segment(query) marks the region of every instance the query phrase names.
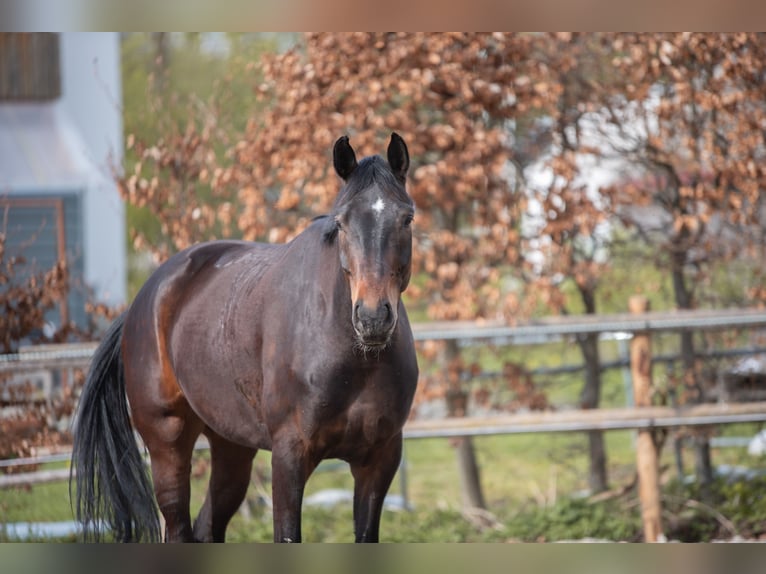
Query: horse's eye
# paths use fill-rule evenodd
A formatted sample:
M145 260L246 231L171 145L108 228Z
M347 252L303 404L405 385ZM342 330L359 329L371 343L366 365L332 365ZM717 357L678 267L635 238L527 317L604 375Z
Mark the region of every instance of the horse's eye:
M413 216L409 215L404 219L403 224L404 227L409 227L413 221Z

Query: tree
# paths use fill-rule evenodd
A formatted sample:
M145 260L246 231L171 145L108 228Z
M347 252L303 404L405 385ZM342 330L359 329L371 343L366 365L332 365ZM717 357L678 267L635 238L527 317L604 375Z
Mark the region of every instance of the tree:
M598 109L599 91L593 87L609 84L610 80L604 73L604 66L609 60L598 46L598 36L562 33L541 36L536 55L546 63L550 81L558 86L557 95L545 118L549 136L545 146L526 168L526 189L532 201L523 239L524 264L521 269L529 299L542 303L549 312L570 314L574 302L586 314L597 314L598 290L607 267L612 234L608 224L610 207L598 189L606 180L596 178L597 166L605 159L596 134L594 110ZM585 369L584 383L580 397L580 408L598 408L602 386L598 334L577 335ZM602 431L590 431L588 435L590 491L596 493L608 489L607 458ZM578 301L573 302L566 289L573 284Z
M716 267L727 265L735 258L764 259L764 202L759 193L763 185L764 68L762 35L678 34L557 34L544 37L538 51L559 88L559 97L546 118L551 129L551 141L527 175L528 190L537 208L525 235L526 279L537 299L556 310L569 312L565 286L574 285L585 313L596 313L596 290L620 241L619 227L626 224L656 255L653 264L669 273L676 308L692 308ZM578 339L586 367L581 407L596 406L601 385L597 337L582 337ZM704 382L695 357L692 333L681 333L684 390L678 401L701 400ZM600 433L590 433L592 490L606 488L605 457ZM697 448L697 471L705 483L711 479L712 471L707 444L703 437ZM751 273L739 297L758 299L763 273ZM607 164L618 181L594 181L594 164ZM546 178L539 178L541 165Z
M766 37L761 34L621 34L604 36L604 49L615 54L611 61L617 80L602 95L606 135L617 153L638 168L631 181L605 190L618 216L636 232L640 238L656 248L657 263L671 275L676 307L683 309L694 308L705 277L715 264L763 252L764 201L761 192L766 182L764 163L766 107ZM683 367L681 402L703 400L704 387L695 356L693 333L681 333L681 348ZM713 480L708 443L703 437L697 442L696 471L704 485Z
M157 264L176 251L202 240L241 235L235 221L236 190L217 179L227 164L226 152L239 142L249 117L253 114L252 87L258 80L258 67L254 63L263 51L273 49L273 42L257 34L217 36L222 53L205 50L199 34L152 34L141 33L124 36L122 44L122 67L125 107L124 119L127 138L125 168L116 165L121 194L128 204L128 222L131 235L129 243L133 254L149 252ZM145 272L136 277L134 272L131 279L133 293L144 282Z
M764 69L763 38L758 35L556 34L328 34L309 34L303 43L283 53L263 56L260 69L245 63L251 79L262 73L254 104L262 113L232 122L220 97L177 99L163 97L171 128L152 138L134 137L132 151L139 163L128 169L122 185L126 198L157 218L157 234L136 233L135 245L151 244L160 258L197 240L230 235L275 242L287 241L332 205L339 184L330 167L332 142L347 133L360 154L376 153L394 130L404 136L412 155L409 189L417 204L414 280L406 296L411 307L433 319L514 318L541 301L547 310L570 312L567 286L574 286L579 308L594 314L606 296L600 286L622 224L642 240L671 279L676 307L691 308L715 265L745 255L761 262L764 254L763 145ZM470 399L466 383L472 371L456 341L437 349L421 349L421 356L438 355L441 372L421 386L421 395L445 397L450 416L465 415ZM578 339L587 368L580 406L597 407L601 385L597 338ZM472 441L462 439L457 446L467 505L484 505ZM601 435L589 435L592 491L606 488L606 460ZM702 392L691 335L682 335L687 395ZM609 161L620 183L588 182L590 164ZM540 155L551 178L543 182L530 180L534 164ZM523 300L513 280L520 276L528 282L529 300ZM763 296L762 282L749 280L750 297ZM173 52L167 72L172 75L181 55ZM710 466L701 448L699 467L703 475Z

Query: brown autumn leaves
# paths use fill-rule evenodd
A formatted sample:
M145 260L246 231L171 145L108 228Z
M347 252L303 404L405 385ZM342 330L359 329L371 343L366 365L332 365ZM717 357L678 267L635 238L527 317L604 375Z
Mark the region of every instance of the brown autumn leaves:
M160 220L167 244L149 246L138 233L135 246L153 248L161 258L198 240L242 234L246 239L283 242L297 234L314 216L328 210L339 186L330 161L333 140L347 133L359 155L381 153L391 130L404 136L413 158L408 187L417 205L415 270L422 273L407 296L424 304L431 319L512 318L541 302L557 312L564 305L560 277L571 278L581 292L593 296L606 265L609 236L593 234L599 224L623 225L682 268L719 258L763 253L761 189L765 181L764 136L766 132L766 39L754 34L308 34L303 46L264 58L253 104L260 106L237 141L224 150L216 149L216 120L209 114L157 143L134 142L142 159L121 183L127 201L150 208ZM617 182L587 191L582 158L619 160L624 171ZM654 205L663 229L644 230L634 208ZM544 164L554 176L540 186L525 178L529 166ZM540 207L534 226L527 226L530 202ZM534 285L535 298L522 297L518 285ZM754 241L720 241L725 231Z

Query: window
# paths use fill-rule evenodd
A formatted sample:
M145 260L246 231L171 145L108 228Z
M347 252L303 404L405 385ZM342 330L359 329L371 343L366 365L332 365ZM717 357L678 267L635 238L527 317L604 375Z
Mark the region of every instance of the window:
M70 320L83 327L87 322L84 306L88 294L84 281L84 267L82 241L82 219L79 193L65 193L60 194L26 194L22 196L0 197L0 226L5 221L5 232L6 236L5 253L6 260L13 255L23 256L25 262L17 268L16 280L22 281L34 274L43 273L52 268L57 261L64 259L68 262L70 288L69 297L46 315L46 320L56 327Z

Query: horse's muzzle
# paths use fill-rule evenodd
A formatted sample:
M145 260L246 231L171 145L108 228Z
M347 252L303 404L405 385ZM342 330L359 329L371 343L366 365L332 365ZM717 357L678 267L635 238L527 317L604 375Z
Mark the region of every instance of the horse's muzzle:
M389 301L381 300L375 308L368 307L362 301L357 301L353 309L352 319L354 328L361 343L370 347L381 347L387 345L396 326L397 315Z

